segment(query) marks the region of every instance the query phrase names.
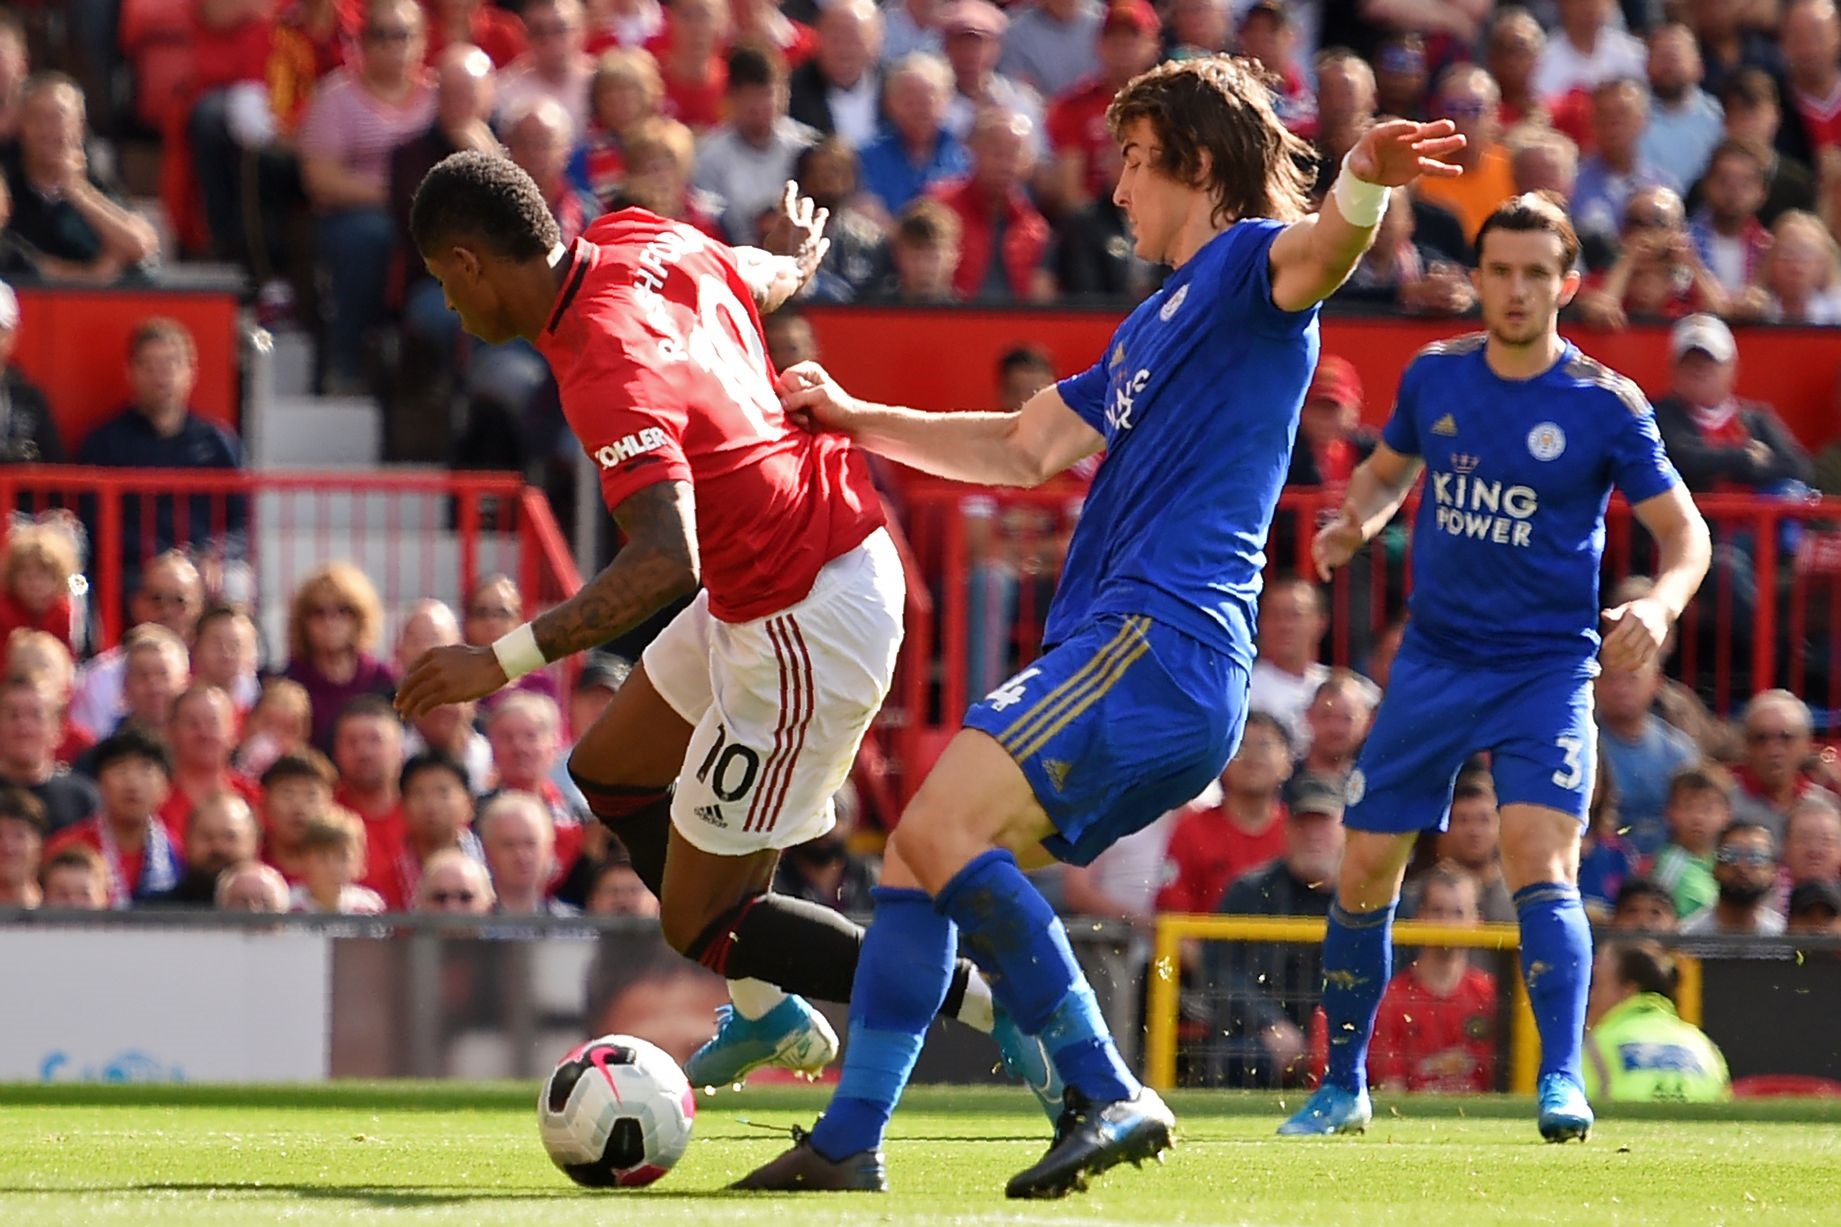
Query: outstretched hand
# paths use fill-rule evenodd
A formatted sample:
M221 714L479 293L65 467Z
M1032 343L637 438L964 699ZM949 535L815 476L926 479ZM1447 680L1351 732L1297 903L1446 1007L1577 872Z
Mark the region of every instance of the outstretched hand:
M829 249L830 243L823 235L829 216L828 209L817 207L810 197L800 195L799 184L790 180L785 184L779 206L764 236L763 245L768 252L792 258L798 264L802 286L814 276Z
M1362 181L1389 187L1404 186L1420 176L1451 178L1463 173L1461 167L1443 159L1466 146L1467 142L1449 119L1422 123L1406 120L1393 120L1374 125L1360 139L1349 154L1348 170Z

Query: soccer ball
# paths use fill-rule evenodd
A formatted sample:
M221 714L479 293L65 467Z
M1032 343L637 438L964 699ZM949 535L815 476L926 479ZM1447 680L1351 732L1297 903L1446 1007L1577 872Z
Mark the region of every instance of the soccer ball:
M538 1102L540 1136L553 1163L578 1184L596 1188L645 1186L664 1176L683 1155L689 1143L695 1111L695 1096L682 1071L671 1057L648 1041L625 1035L608 1035L589 1041L568 1053L546 1081Z

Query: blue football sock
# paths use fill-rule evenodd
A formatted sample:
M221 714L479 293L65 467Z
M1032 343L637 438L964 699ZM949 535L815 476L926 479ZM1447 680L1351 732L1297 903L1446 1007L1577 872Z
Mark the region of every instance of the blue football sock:
M1580 1082L1582 1037L1587 1004L1592 953L1591 931L1577 888L1565 883L1539 883L1523 888L1514 895L1520 926L1521 965L1541 1044L1541 1076L1560 1072Z
M1366 1064L1376 1013L1392 971L1392 927L1398 900L1381 909L1365 913L1349 913L1338 903L1332 905L1323 950L1323 1008L1327 1019L1329 1044L1325 1082L1356 1094L1366 1088Z
M935 910L931 899L924 891L878 887L872 892L877 903L873 923L867 928L853 983L845 1060L836 1093L811 1135L813 1149L833 1161L882 1144L887 1125L920 1051L925 1033L945 998L956 961L956 935L952 922Z
M991 978L993 993L1025 1034L1041 1037L1064 1083L1095 1103L1133 1098L1141 1087L1116 1050L1093 993L1074 958L1064 928L1049 905L1021 873L1009 851L994 850L978 856L956 875L938 895L938 906L964 932L968 956Z

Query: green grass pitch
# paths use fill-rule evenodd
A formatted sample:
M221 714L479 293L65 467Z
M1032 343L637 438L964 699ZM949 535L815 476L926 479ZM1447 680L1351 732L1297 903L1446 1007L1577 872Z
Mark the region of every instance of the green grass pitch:
M735 1195L720 1188L785 1145L785 1125L810 1122L823 1097L813 1090L773 1090L703 1100L691 1151L669 1178L643 1192L579 1191L550 1166L534 1135L534 1087L369 1084L308 1088L0 1087L0 1223L9 1227L380 1224L769 1224L1175 1223L1355 1227L1523 1224L1606 1225L1833 1224L1841 1206L1841 1105L1751 1104L1717 1110L1628 1110L1603 1118L1590 1144L1557 1147L1540 1144L1525 1100L1380 1099L1376 1124L1364 1138L1276 1140L1277 1097L1198 1092L1173 1097L1181 1128L1179 1148L1162 1168L1115 1169L1086 1194L1055 1203L1011 1203L1001 1197L1002 1182L1042 1152L1046 1125L1020 1090L923 1088L910 1095L890 1140L891 1195Z

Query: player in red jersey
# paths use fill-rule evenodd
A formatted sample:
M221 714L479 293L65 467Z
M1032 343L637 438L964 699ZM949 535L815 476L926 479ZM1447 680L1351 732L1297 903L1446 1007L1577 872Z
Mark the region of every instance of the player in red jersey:
M571 598L487 647L439 646L416 662L398 692L398 709L412 719L441 704L480 698L548 662L605 642L694 591L695 601L662 632L571 756L570 771L596 814L622 838L642 879L660 898L667 941L729 979L733 1008L721 1011L718 1035L686 1065L693 1084L726 1086L766 1063L815 1072L837 1051L831 1027L796 994L847 1000L862 931L827 908L768 892L779 850L824 834L834 822L831 802L890 683L902 630L903 574L862 454L840 438L789 424L776 393L759 317L795 295L823 259L825 215L789 183L779 225L794 255L724 246L681 224L632 208L602 218L565 246L535 184L508 159L472 152L452 155L430 171L415 195L410 226L421 255L469 333L493 344L524 338L552 364L569 424L600 472L604 498L627 540L613 562ZM943 1013L991 1029L989 989L963 961Z

